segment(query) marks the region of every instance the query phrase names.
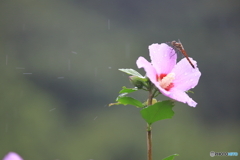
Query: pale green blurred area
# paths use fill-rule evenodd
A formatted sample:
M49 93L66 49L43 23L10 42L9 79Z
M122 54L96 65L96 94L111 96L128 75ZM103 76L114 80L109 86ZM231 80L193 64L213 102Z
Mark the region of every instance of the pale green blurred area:
M132 106L116 106L108 107L109 103L114 102L118 92L123 86L131 87L128 76L118 71L118 68L132 68L137 69L135 62L139 55L148 58L148 45L163 42L180 39L189 55L198 61L198 65L202 74L199 84L190 95L198 104L196 108L189 107L185 104L177 103L174 108L175 116L171 119L160 121L153 125L153 159L161 159L171 154L177 153L181 155L175 160L198 159L213 159L209 156L210 151L221 152L240 152L239 103L239 95L238 91L240 78L239 74L240 2L236 0L224 1L213 0L193 1L187 0L181 1L132 1L122 0L108 1L46 0L38 1L16 0L0 1L0 71L1 75L0 120L0 158L10 151L18 152L25 160L58 160L128 160L133 159L146 160L146 124L140 116L138 109ZM134 96L145 101L147 94L142 92ZM215 157L215 159L240 159L237 157Z

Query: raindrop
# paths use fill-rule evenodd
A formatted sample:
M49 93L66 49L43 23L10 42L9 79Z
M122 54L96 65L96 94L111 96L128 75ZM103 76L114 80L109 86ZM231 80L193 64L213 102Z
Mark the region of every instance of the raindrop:
M72 52L73 54L77 54L77 52L73 51Z
M185 75L189 74L185 72L184 75Z
M110 65L108 68L111 69Z
M56 109L57 108L54 108L50 110L48 111L50 112Z
M194 79L190 79L190 82L194 81L192 80Z
M25 75L29 75L33 73L31 73L22 73Z
M20 67L16 67L16 69L24 69L26 68Z
M94 71L95 78L96 77L98 72L98 68L95 68Z
M126 43L125 48L126 59L129 59L130 51L130 46L131 45L127 44Z
M8 125L7 123L5 128L6 132L8 132Z
M71 68L71 61L72 60L68 59L68 69L70 72Z
M93 119L95 120L99 117L97 116Z
M110 25L110 22L111 24L110 19L108 19L107 23L107 27L109 31L110 29L111 26Z
M8 63L8 55L6 55L6 66Z

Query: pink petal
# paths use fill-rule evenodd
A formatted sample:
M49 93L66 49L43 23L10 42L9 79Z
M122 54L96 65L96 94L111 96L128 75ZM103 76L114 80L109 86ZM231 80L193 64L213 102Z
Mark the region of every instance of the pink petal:
M23 160L17 153L13 152L9 152L3 159L4 160Z
M192 67L189 63L186 58L184 58L180 61L179 61L172 71L174 74L175 72L175 80L173 81L174 85L174 89L175 88L179 90L186 91L195 87L198 83L199 79L201 75L201 73L197 67L197 63L191 57L190 59L193 64L195 67L196 68L192 68Z
M152 82L156 81L156 72L155 68L153 68L152 64L149 62L143 57L139 57L136 62L136 63L139 69L140 68L144 68L145 71L147 76Z
M169 94L171 93L169 92L164 89L160 87L159 83L156 78L156 76L157 74L155 69L150 62L148 62L145 58L141 57L139 57L136 63L137 63L138 68L144 68L144 69L146 73L146 75L150 80L161 92L167 96Z
M180 102L187 103L189 106L194 107L198 104L184 92L184 91L176 89L177 88L173 88L172 90L171 88L171 95L170 93L169 97L176 100Z
M156 70L158 74L165 73L165 74L169 73L176 64L177 55L176 54L174 49L170 47L166 44L164 43L160 43L162 44L153 44L149 46L150 57L152 62L151 62L153 66Z

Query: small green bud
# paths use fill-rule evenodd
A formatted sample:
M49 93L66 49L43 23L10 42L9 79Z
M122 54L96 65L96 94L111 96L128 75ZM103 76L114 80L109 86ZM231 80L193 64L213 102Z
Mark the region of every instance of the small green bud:
M152 101L152 105L153 105L158 102L157 99L153 98ZM147 106L148 105L148 101L149 101L148 99L145 103L144 101L144 105Z
M152 104L154 104L158 102L157 99L153 98L152 100Z
M137 76L129 76L129 79L132 84L139 89L142 89L144 85L145 81L146 80Z

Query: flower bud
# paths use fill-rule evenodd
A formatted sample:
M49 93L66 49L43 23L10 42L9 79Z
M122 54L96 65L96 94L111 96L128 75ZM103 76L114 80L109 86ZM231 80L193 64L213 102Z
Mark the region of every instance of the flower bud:
M152 104L150 105L153 105L158 102L157 99L153 98L152 100ZM145 103L144 101L144 105L146 105L147 107L148 103L149 100L148 99Z
M130 76L129 79L132 84L139 89L142 89L144 85L145 81L146 80L137 76Z

